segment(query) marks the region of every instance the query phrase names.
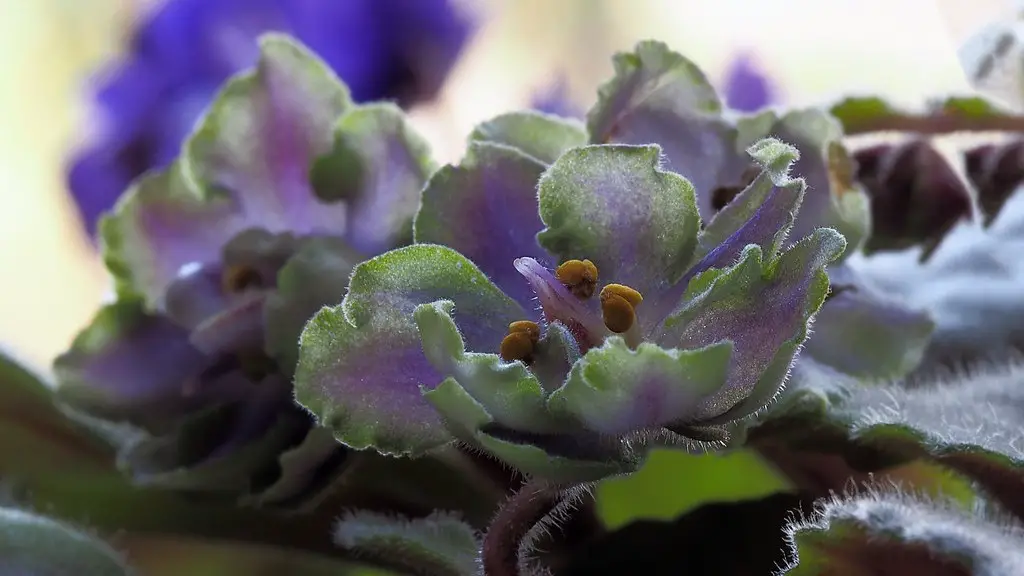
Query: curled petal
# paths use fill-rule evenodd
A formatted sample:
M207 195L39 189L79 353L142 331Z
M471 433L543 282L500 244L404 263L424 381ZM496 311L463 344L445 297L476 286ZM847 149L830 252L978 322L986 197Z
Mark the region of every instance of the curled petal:
M525 440L512 433L508 439L497 430L487 431L493 420L484 407L451 377L432 390L424 390L423 395L452 426L458 426L461 431L459 435L495 457L525 473L557 481L581 482L594 480L625 471L627 467L622 454L613 450L589 449L586 442L574 442L572 436L526 436Z
M712 268L726 268L735 263L748 245L757 245L768 259L774 258L784 241L792 225L804 194L805 186L803 180L790 178L788 174L790 165L799 157L799 151L774 139L764 139L749 148L748 152L764 169L750 185L713 217L699 235L695 257L697 261L677 283L669 289L650 298L649 317L659 322L677 305L694 277Z
M417 242L436 243L454 248L479 265L481 269L497 286L527 309L533 309L533 292L510 264L519 256L543 258L547 255L537 244L536 235L543 227L538 212L536 185L545 165L519 152L503 145L482 142L471 144L466 156L458 166L445 166L432 176L422 194L422 205L415 220L415 238Z
M466 258L447 247L419 244L391 251L356 266L346 296L340 306L322 309L307 325L300 339L299 359L295 377L296 399L316 415L320 423L332 429L340 442L357 449L374 448L385 454L420 454L451 439L440 417L421 397L420 386L433 388L445 378L426 357L413 313L418 305L449 298L460 312L461 334L470 350L497 350L510 322L524 318L523 309L502 293Z
M871 223L871 213L867 194L856 178L856 164L842 142L843 131L839 122L825 111L818 109L806 109L787 113L772 129L773 136L796 147L801 153L792 168L793 173L805 179L808 191L803 200L798 218L791 232L792 238L800 239L820 227L831 227L840 232L852 248L844 257L861 246L869 234Z
M728 384L706 402L699 415L703 420L721 416L737 417L756 410L773 397L782 386L798 347L806 338L810 319L820 308L829 287L825 266L845 251L843 237L831 229L819 229L774 260L765 263L762 259L760 247L752 245L745 249L740 262L729 269L713 269L692 280L684 307L666 320L663 333L658 340L659 344L686 349L701 348L723 340L730 340L735 344Z
M620 436L634 431L690 422L698 413L703 399L726 384L733 347L731 342L726 341L698 350L665 350L653 344L644 343L632 351L621 337L612 336L600 347L591 350L574 365L564 386L553 393L548 402L553 411L571 414L591 431Z
M444 377L453 377L491 416L494 422L512 429L541 433L558 431L559 422L546 412L544 388L535 375L520 361L507 363L494 353L467 352L455 321L451 316L455 305L450 301L439 301L418 306L414 314L428 360Z
M436 169L427 142L413 130L398 107L388 103L360 106L344 115L335 126L333 149L318 159L313 167L314 186L319 197L333 202L342 200L347 208L344 225L344 238L355 248L371 256L410 240L412 233L412 222L420 202L420 192L428 178Z

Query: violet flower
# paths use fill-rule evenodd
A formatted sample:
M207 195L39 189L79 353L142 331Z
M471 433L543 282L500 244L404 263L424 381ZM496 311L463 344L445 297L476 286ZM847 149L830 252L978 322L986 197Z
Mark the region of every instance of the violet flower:
M133 179L151 169L164 168L177 156L179 148L222 83L233 74L253 65L258 53L256 38L264 32L277 31L292 35L312 49L347 83L356 102L394 100L402 107L434 97L470 34L471 23L447 0L168 0L133 31L129 52L98 83L95 97L99 112L99 134L72 160L67 180L84 224L92 236L99 216L111 207Z
M169 168L142 176L100 226L105 259L118 282L118 301L104 308L57 363L58 397L77 415L115 432L121 464L138 482L195 490L245 494L266 503L286 500L297 495L344 456L342 447L313 427L308 415L292 401L291 378L301 326L321 305L338 302L354 263L408 241L420 189L434 168L422 140L409 129L399 108L389 104L354 105L347 89L321 60L283 36L264 36L257 68L230 79Z
M825 266L845 251L845 241L834 229L809 230L801 236L790 234L805 182L786 175L799 154L792 147L770 138L748 147L750 161L759 168L753 182L702 228L697 195L690 180L662 168L662 148L656 145L605 144L609 121L628 122L643 112L638 104L653 101L637 91L659 82L635 82L622 62L645 62L655 52L660 62L673 62L674 74L690 65L661 44L640 44L640 56L619 59L618 76L603 89L589 117L589 132L576 123L534 113L510 113L478 127L466 158L459 165L443 167L426 186L414 226L415 245L386 253L355 267L345 300L337 307L323 309L309 322L301 339L295 397L351 448L373 448L388 454L422 454L457 437L528 473L560 480L583 481L629 469L638 461L634 435L659 430L699 440L723 437L729 424L762 409L777 394L828 290Z
M767 75L759 69L755 60L748 55L742 54L733 60L726 72L723 89L726 105L732 109L743 112L756 112L774 103L775 99L774 89Z

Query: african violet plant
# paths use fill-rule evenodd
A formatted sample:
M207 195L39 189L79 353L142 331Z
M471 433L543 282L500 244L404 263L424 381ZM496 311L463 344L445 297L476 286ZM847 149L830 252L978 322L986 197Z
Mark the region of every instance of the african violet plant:
M5 361L0 406L1 549L36 574L67 574L93 564L95 574L698 574L1023 574L1019 364L990 368L911 387L901 379L932 361L930 335L950 327L931 310L898 300L863 273L864 254L920 244L933 251L964 210L916 210L931 193L969 199L928 143L849 151L843 131L921 125L926 117L894 111L873 99L850 100L830 109L741 112L725 109L701 69L663 44L648 41L615 58L615 76L602 87L585 123L536 112L510 112L478 125L460 162L440 167L394 104L355 104L348 89L315 54L284 35L266 35L255 68L230 78L169 167L139 177L100 226L103 251L118 292L55 364L55 387ZM994 115L974 97L948 100L933 116L961 122Z

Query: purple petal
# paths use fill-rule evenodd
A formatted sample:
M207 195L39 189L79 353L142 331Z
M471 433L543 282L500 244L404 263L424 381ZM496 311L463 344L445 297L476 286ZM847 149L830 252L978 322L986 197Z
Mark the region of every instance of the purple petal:
M208 401L208 394L218 394L215 388L206 389L203 394L190 397L185 394L186 382L196 379L211 364L201 353L189 344L187 331L162 318L144 314L138 303L124 302L108 306L101 310L90 327L77 338L71 350L58 358L55 363L58 382L58 397L72 406L97 416L115 420L124 419L137 424L168 423Z
M263 325L263 310L267 292L255 292L231 303L230 307L219 314L208 319L194 329L189 338L190 343L204 353L210 356L229 353L239 350L262 349L264 340Z
M338 234L344 231L346 208L342 205L324 205L314 197L309 178L311 162L332 148L334 120L348 107L347 92L319 62L305 51L275 36L263 41L264 53L256 73L238 78L226 88L185 150L183 162L160 175L151 175L140 182L136 191L121 206L117 217L103 234L108 246L108 260L115 260L130 287L145 294L150 304L159 306L164 291L185 265L219 263L221 249L237 232L254 227L277 233L314 234L320 232Z
M536 233L543 228L538 212L536 183L545 168L542 164L509 147L475 142L459 166L444 166L432 177L423 192L422 205L415 221L415 238L416 242L441 244L456 249L476 264L503 291L528 310L535 308L534 291L522 278L512 264L519 256L544 259L550 257L537 245Z
M722 414L752 394L762 375L777 360L775 355L784 349L795 355L796 347L806 339L808 322L821 305L829 286L825 266L845 251L845 242L840 234L828 229L821 229L797 244L774 261L764 262L759 246L753 245L743 251L742 260L732 268L709 271L692 282L688 300L682 309L666 321L665 331L657 340L665 348L696 349L727 340L734 342L734 353L728 384L706 404L702 419ZM769 386L781 386L793 356L787 358L778 382L760 383Z
M98 221L101 216L110 210L121 195L130 186L132 175L120 161L116 150L104 143L82 151L72 161L67 178L67 185L73 197L81 219L90 235L95 235Z
M647 315L659 321L678 305L691 280L711 268L727 268L739 260L744 249L752 244L760 247L764 256L769 259L775 257L794 222L805 188L802 181L792 179L787 174L789 166L797 156L795 149L772 140L763 140L749 150L757 157L764 170L750 185L713 217L698 237L697 255L704 254L698 262L689 269L680 281L663 293L650 298Z

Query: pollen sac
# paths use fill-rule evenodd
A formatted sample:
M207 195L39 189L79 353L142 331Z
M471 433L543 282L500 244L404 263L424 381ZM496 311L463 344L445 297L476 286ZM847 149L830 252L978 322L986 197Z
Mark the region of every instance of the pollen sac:
M555 272L555 277L577 297L583 299L592 297L596 289L598 277L598 268L589 260L568 260L559 266Z
M602 289L600 296L602 314L606 327L613 332L620 333L628 331L636 321L636 314L635 309L643 300L642 295L637 291L627 286L616 284L609 284Z
M233 265L224 269L221 278L221 285L224 292L230 294L238 294L250 289L258 289L263 287L263 280L259 270L251 266L245 265Z
M539 340L541 331L539 325L531 321L524 320L513 322L509 325L508 335L504 337L500 345L500 355L503 360L510 362L518 360L528 363L531 361L535 346Z

